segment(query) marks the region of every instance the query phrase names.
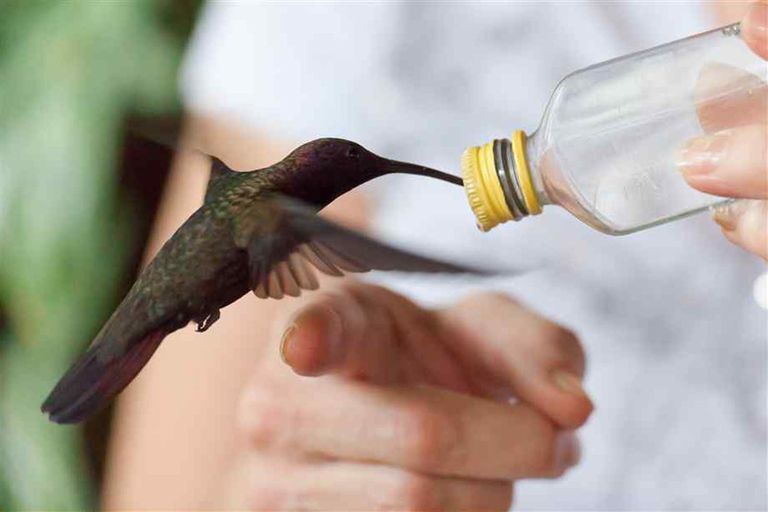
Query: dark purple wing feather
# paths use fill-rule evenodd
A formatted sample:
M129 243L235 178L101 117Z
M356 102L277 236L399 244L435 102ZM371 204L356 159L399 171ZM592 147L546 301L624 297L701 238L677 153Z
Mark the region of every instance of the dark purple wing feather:
M293 296L300 294L301 289L316 289L317 284L312 267L327 275L340 276L347 272L366 272L372 270L431 273L490 275L487 270L442 261L395 248L353 230L342 227L317 215L315 210L300 202L275 194L271 208L274 222L279 223L279 228L264 234L257 229L251 234L248 246L251 288L259 298L280 298L287 294Z

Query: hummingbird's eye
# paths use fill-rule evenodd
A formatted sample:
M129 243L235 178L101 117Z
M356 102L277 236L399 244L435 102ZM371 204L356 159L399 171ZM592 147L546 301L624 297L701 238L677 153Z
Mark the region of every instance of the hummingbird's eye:
M350 147L347 152L346 156L351 159L359 159L360 155L360 151L359 148L355 147Z

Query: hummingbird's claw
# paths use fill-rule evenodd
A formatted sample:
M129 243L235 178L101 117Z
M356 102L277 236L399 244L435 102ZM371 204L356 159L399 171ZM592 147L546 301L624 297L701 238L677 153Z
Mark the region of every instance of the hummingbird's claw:
M206 317L204 321L198 323L196 331L202 333L209 329L220 317L220 310L216 309Z

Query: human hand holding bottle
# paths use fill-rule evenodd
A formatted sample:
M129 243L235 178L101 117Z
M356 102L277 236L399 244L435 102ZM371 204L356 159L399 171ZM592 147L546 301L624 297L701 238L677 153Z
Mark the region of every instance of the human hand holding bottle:
M718 109L719 105L708 105L699 108L699 118L708 135L691 140L680 152L678 162L684 177L691 186L706 193L745 199L714 209L714 219L721 227L726 238L747 250L768 260L768 143L768 87L764 82L756 83L752 95L739 105L722 105L723 109ZM768 60L768 0L760 0L751 5L741 24L742 37L754 52L762 58ZM739 123L733 122L734 113L738 108Z

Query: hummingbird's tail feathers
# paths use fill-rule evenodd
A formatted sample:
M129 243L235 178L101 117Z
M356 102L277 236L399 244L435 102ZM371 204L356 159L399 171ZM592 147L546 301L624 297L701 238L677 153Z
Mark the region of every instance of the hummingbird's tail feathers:
M77 362L71 367L58 383L43 404L41 410L49 415L51 421L63 424L77 423L86 420L108 404L121 390L125 388L148 361L169 331L165 329L157 329L130 344L126 351L116 357L105 357L110 347L109 340L103 340L90 346Z

